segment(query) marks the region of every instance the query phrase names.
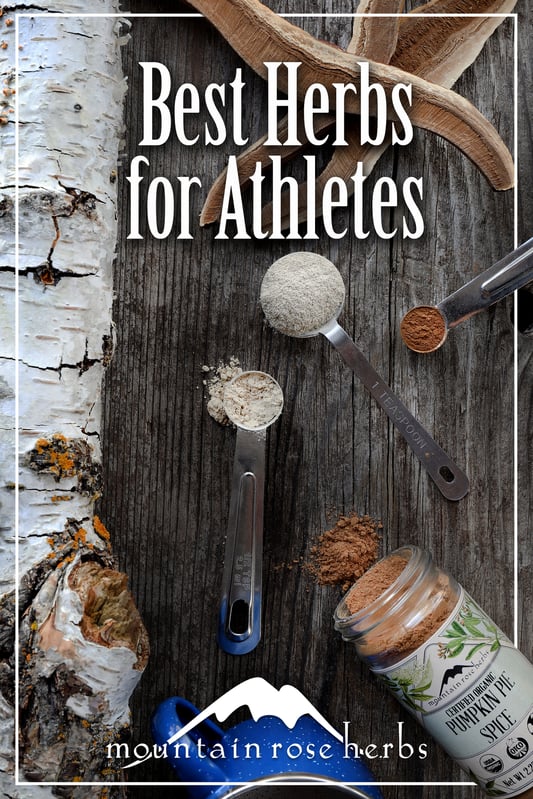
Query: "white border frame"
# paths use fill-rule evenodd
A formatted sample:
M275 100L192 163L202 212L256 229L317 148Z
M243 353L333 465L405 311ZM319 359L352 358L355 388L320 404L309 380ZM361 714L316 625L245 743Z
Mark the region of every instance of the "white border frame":
M15 622L15 785L41 786L110 787L114 786L135 787L145 786L164 787L222 786L229 783L193 782L137 782L133 781L95 782L56 781L36 782L19 780L20 758L18 737L19 723L19 623L19 499L20 495L19 474L19 337L20 327L19 304L19 134L19 18L108 18L113 19L160 18L204 18L200 13L153 14L149 13L79 13L71 12L29 13L17 11L15 31L15 85L16 89L15 120L15 237L16 265L15 300L15 437ZM518 184L519 180L518 155L518 13L452 13L418 14L410 11L410 18L418 16L440 18L456 17L469 18L490 18L513 19L513 43L514 47L513 90L514 114L513 156L515 168L515 180L513 189L514 211L514 247L518 247ZM519 546L518 513L518 331L514 324L514 378L513 453L514 457L513 472L514 485L513 500L514 539L513 599L514 621L513 627L514 645L518 648L519 606L519 571L518 564ZM404 786L409 787L478 787L475 782L468 781L452 782L372 782L342 783L356 787ZM394 17L405 15L386 13L375 14L339 13L291 13L278 13L278 16L290 19L301 18L317 18ZM312 786L311 782L277 782L275 786ZM233 786L238 787L254 784L247 782L231 782ZM514 297L514 318L517 319L517 292Z

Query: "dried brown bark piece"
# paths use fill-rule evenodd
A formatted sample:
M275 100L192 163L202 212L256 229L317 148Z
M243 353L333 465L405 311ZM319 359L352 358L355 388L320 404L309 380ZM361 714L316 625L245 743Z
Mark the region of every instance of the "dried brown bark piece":
M384 64L389 64L397 46L400 19L397 15L403 11L404 5L404 0L361 0L356 13L360 15L374 15L372 16L358 16L354 17L352 37L346 51L358 55L362 55ZM393 16L379 16L384 14Z
M397 17L383 18L373 20L367 17L355 16L353 21L352 38L347 48L347 52L364 54L364 49L371 40L375 40L374 59L387 63L397 44L399 21ZM242 187L253 173L258 162L264 167L270 167L270 155L280 155L285 162L296 156L308 143L304 127L300 119L298 127L298 138L301 144L292 146L265 146L266 135L260 138L238 156L239 183ZM214 181L200 215L200 225L203 226L214 222L219 218L224 190L227 171L223 170ZM358 14L398 13L403 9L404 0L362 0L357 10ZM331 114L317 117L314 129L317 135L333 126L334 118ZM284 117L278 125L277 137L280 142L286 140L288 117ZM308 183L302 183L299 189L298 205L302 210ZM266 205L263 214L263 222L270 226L271 218L271 205ZM285 213L288 209L287 195L282 195L282 205ZM288 226L288 221L284 216L282 229ZM300 210L299 221L305 216L305 211ZM350 144L350 135L345 138Z
M460 76L476 59L488 38L502 22L501 17L482 17L454 16L425 19L422 15L441 14L459 15L476 14L503 14L510 13L516 5L516 0L431 0L410 13L401 17L398 43L391 64L448 88L452 87Z
M331 45L321 41L279 16L256 0L190 0L190 4L204 15L219 31L240 56L262 77L267 77L265 61L300 61L298 92L301 99L310 85L319 81L329 90L332 104L335 100L334 83L351 83L359 77L359 67L353 56ZM398 83L412 84L413 96L410 118L414 125L441 135L455 145L480 168L495 189L504 189L513 186L514 174L512 156L494 128L473 105L459 95L397 68L368 61L370 79L381 84L388 96ZM359 113L359 95L346 95L345 113ZM282 74L278 85L282 91L286 91Z
M391 63L409 72L451 88L459 77L476 59L486 41L502 21L500 17L420 17L424 14L461 14L478 13L494 14L511 12L517 0L431 0L410 13L398 18L399 28L396 48ZM336 176L344 180L349 196L353 193L353 182L349 179L360 161L364 164L364 175L369 175L381 156L388 148L390 140L386 141L380 146L361 145L357 130L352 128L347 134L348 147L336 149L327 165L316 180L316 214L321 212L321 201L325 185L331 177ZM307 212L308 183L301 183L298 192L298 222L304 222ZM290 223L288 194L284 191L281 201L281 230L287 229ZM272 207L270 203L264 207L262 214L263 230L270 230L272 222ZM356 46L355 30L351 45ZM363 41L360 35L356 41Z
M398 45L400 19L399 15L404 6L404 0L361 0L357 9L357 14L390 14L396 16L378 17L355 16L353 26L351 40L346 51L358 55L372 57L376 61L388 64ZM345 181L348 197L353 194L354 183L350 179L360 161L364 164L364 175L368 176L383 153L389 146L389 140L382 146L360 144L358 120L354 120L347 126L346 135L347 146L334 150L328 163L316 179L315 188L315 216L320 216L322 207L322 198L325 186L331 177L339 177ZM298 223L305 221L308 211L308 183L303 181L298 188ZM289 203L289 194L284 190L280 201L281 215L280 229L285 230L290 226ZM262 228L266 231L272 229L272 204L268 203L262 210Z
M255 170L257 163L261 163L264 168L271 166L270 155L280 155L285 163L296 156L308 143L306 135L302 124L298 124L297 134L300 144L292 146L266 146L267 134L263 136L240 154L237 158L239 178L239 184L242 186L246 184ZM200 226L211 224L219 218L223 199L227 171L225 168L217 177L211 186L200 216ZM314 132L318 134L332 127L334 120L330 115L324 115L315 119ZM277 129L279 142L286 139L288 117L284 117L280 122Z
M455 0L431 0L411 13L397 18L399 27L396 48L392 63L407 71L441 83L449 89L478 55L487 40L502 21L500 17L431 17L424 19L421 14L506 14L514 8L516 0ZM365 175L369 175L381 156L389 146L389 142L376 146L360 145L358 131L352 128L347 134L348 146L335 150L329 162L316 181L317 213L321 207L321 199L325 184L333 176L345 179L349 194L353 193L353 182L349 179L358 163L363 162ZM205 224L218 218L221 196L219 192L224 181L224 172L212 186L202 212ZM245 151L242 165L239 156L239 173L243 184L248 178L247 163L253 164L260 154L264 163L268 163L268 153L262 147L263 138ZM368 30L366 39L360 33L361 18L354 18L354 33L348 49L371 45L370 37L376 29ZM299 185L299 222L304 221L307 213L307 183ZM282 231L289 226L288 198L285 192L281 203L283 217L281 223ZM269 230L272 220L272 207L268 204L263 210L263 229ZM375 0L374 13L378 13L379 2L386 4L388 0ZM357 9L360 14L365 4L364 0ZM388 36L394 36L394 29L388 29Z

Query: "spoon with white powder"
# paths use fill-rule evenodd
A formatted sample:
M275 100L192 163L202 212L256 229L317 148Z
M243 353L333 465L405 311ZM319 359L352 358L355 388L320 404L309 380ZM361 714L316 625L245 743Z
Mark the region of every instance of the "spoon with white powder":
M281 332L294 337L310 337L322 333L337 350L345 362L362 382L389 417L445 497L452 500L458 500L464 497L470 488L468 478L436 443L428 433L400 401L371 365L337 320L344 304L345 289L342 277L333 263L322 256L307 252L297 252L282 257L271 265L263 278L260 294L260 300L265 316L272 326Z
M218 643L223 650L231 654L245 654L255 648L261 637L261 611L264 489L266 429L280 416L283 405L283 393L276 380L264 372L248 371L235 376L226 386L223 397L224 410L237 429L223 579L222 595L218 627Z

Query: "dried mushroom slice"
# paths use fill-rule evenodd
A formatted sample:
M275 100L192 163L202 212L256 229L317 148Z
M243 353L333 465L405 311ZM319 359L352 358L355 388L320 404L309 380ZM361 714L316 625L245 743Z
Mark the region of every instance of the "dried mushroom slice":
M359 78L359 67L353 56L336 47L317 39L264 6L257 0L218 0L217 4L208 0L190 0L190 4L204 15L219 31L240 56L262 77L267 77L265 62L300 62L298 94L302 99L310 85L319 82L329 90L333 102L335 96L334 85L351 83ZM514 184L514 171L512 158L507 148L493 127L473 105L457 94L397 68L368 60L370 79L381 84L389 97L397 83L412 84L413 100L410 118L414 125L441 135L455 145L480 168L495 189L508 189ZM359 95L348 92L345 96L345 113L358 113L360 109ZM282 73L279 85L282 92L287 90ZM394 118L391 104L389 114Z
M449 14L467 14L472 11L472 0L431 0L410 13L394 18L398 25L388 25L382 30L374 52L374 60L385 60L393 42L396 42L391 64L412 74L440 83L449 89L466 68L474 61L486 41L502 21L501 17L488 16L436 17L422 15ZM349 193L353 193L353 183L350 179L358 163L362 161L364 174L368 176L389 144L388 140L379 146L362 145L359 140L358 130L352 127L347 134L348 146L335 149L331 159L316 181L316 209L319 214L324 187L332 176L345 180ZM265 136L253 144L238 157L238 167L241 185L246 184L258 160L264 165L269 165L270 150L264 147ZM354 17L353 33L348 52L366 55L372 46L372 37L376 36L380 25L368 26L367 17ZM225 175L224 170L213 184L202 210L201 224L207 224L219 218ZM480 0L476 3L475 14L505 14L512 10L517 0ZM402 0L361 0L357 13L391 13L391 5L401 10ZM299 185L299 221L305 220L307 209L307 183ZM510 188L513 181L512 157L508 153L505 158L507 179L497 188ZM289 224L287 195L282 197L282 212L281 229L286 229ZM263 210L263 229L269 229L272 221L272 208L268 204ZM321 129L333 124L333 118L321 118ZM295 157L297 147L282 157ZM436 109L429 107L430 116L435 117ZM500 139L495 146L506 149ZM383 23L385 18L379 17L379 22Z

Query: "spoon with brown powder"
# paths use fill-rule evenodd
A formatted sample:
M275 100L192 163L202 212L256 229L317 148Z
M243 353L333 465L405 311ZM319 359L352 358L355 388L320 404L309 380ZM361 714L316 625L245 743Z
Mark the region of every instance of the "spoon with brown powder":
M452 500L458 500L464 497L470 488L468 478L436 443L378 374L337 320L344 304L345 290L343 278L333 263L322 256L307 252L297 252L282 257L271 265L265 274L261 285L260 300L265 316L272 326L281 332L294 337L309 337L321 334L326 337L389 417L444 496Z
M433 352L443 344L450 329L506 297L533 280L533 237L519 247L453 293L436 306L424 305L416 306L408 311L401 321L400 330L403 341L412 350L419 353Z

